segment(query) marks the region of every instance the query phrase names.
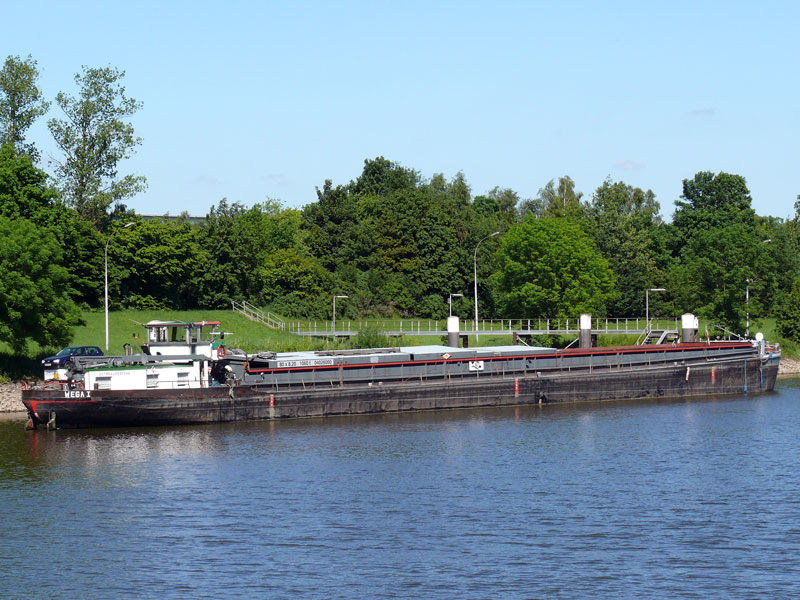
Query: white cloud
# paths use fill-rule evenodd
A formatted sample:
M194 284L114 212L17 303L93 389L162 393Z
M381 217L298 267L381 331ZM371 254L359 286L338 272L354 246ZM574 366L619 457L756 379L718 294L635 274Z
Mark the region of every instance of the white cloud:
M633 160L625 159L627 160L619 160L614 163L614 167L619 169L628 170L638 170L646 168L643 163Z
M287 176L283 173L271 173L259 177L259 181L269 183L274 183L280 186L286 185L287 181Z
M699 109L691 110L687 112L687 116L691 118L696 118L709 119L714 117L716 113L716 108L705 108L703 109Z
M212 176L205 174L195 176L194 183L210 186L218 187L222 185L223 181Z

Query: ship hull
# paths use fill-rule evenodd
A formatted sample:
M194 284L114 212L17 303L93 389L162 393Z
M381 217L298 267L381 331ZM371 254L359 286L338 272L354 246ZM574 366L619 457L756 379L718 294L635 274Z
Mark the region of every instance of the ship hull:
M191 424L435 410L535 404L539 405L654 398L695 398L747 393L754 394L772 391L777 374L779 358L753 357L685 365L675 362L645 367L613 365L607 367L514 374L474 375L470 377L410 380L401 382L335 383L311 388L257 384L189 389L108 390L27 390L22 393L33 427L48 425L55 428L117 427Z

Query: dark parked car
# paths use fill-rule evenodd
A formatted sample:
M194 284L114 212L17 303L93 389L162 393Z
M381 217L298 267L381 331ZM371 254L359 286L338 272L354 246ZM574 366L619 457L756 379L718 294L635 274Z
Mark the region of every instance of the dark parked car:
M62 378L64 375L63 370L67 362L74 356L103 356L102 350L96 346L76 346L64 348L55 355L42 360L42 364L44 371L44 379L46 380Z

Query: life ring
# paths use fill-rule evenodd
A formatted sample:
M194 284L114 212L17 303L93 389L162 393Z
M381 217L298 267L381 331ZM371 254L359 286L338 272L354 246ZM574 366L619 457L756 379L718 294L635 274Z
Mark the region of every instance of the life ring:
M223 358L224 357L226 353L225 346L223 345L219 345L217 349L219 358Z

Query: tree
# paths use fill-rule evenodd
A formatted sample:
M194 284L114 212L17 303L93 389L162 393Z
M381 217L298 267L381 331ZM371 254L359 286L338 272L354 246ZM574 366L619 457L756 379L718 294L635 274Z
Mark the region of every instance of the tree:
M751 208L752 200L744 177L722 172L716 175L710 172L698 172L693 178L684 180L681 200L675 201L676 207L673 222L680 234L677 243L680 249L696 231L717 227L724 227L733 223L740 223L755 228L755 211Z
M643 292L646 288L663 285L663 277L657 266L655 247L655 229L660 225L659 206L652 191L645 192L621 182L606 180L595 192L587 211L593 225L594 238L600 252L608 261L616 277L615 297L609 302L608 309L611 316L628 317L642 315Z
M300 230L302 218L299 210L290 208L284 208L279 200L269 199L265 201L254 205L242 214L242 227L251 246L249 250L260 259L265 255L278 249L297 247L302 244Z
M260 296L261 301L275 311L288 316L312 318L330 318L333 285L330 273L323 268L315 258L300 254L296 248L288 248L278 250L268 255L258 270L257 277L263 286Z
M0 214L9 217L20 217L34 220L39 224L47 218L41 213L52 208L58 193L47 184L47 175L35 166L30 155L15 153L12 143L8 142L0 146Z
M667 285L678 307L685 311L691 311L716 322L733 331L744 332L746 307L745 300L747 282L755 278L759 254L763 251L754 232L739 224L699 231L691 238L681 254L681 261L669 272Z
M165 221L155 219L136 222L132 228L118 231L109 245L109 285L112 302L117 298L120 305L140 309L183 309L196 307L196 293L192 285L192 279L200 267L200 251L196 234L189 223L177 221Z
M678 309L691 311L718 322L732 331L743 331L746 311L745 299L748 280L757 280L766 267L760 267L764 262L764 249L755 213L751 206L751 197L744 178L738 175L723 173L698 172L692 180L684 180L682 200L677 201L673 223L674 227L673 252L681 260L673 264L668 275L668 286Z
M582 192L576 192L574 181L568 176L559 177L557 186L554 180L550 180L545 186L539 190L537 198L524 201L520 206L520 212L522 219L530 212L537 217L567 217L581 220L584 216L584 207L581 202Z
M757 216L759 248L756 255L757 261L754 265L754 276L750 278L750 313L752 317L777 316L777 311L785 295L791 292L795 280L800 274L800 242L797 225L792 219L785 220L777 217L765 217Z
M249 254L239 254L247 251L247 241L239 224L246 209L239 203L229 203L224 197L216 207L212 205L205 221L197 231L202 257L203 269L196 273L193 278L198 305L210 308L227 308L232 300L240 301L247 298L246 291L248 274L247 269L240 260L236 260L240 256L249 257Z
M459 246L455 230L452 226L442 206L432 202L421 216L416 234L416 243L420 257L420 264L416 279L422 287L418 301L419 308L417 314L427 315L437 319L446 317L448 313L448 301L450 293L464 293L466 285L464 274L459 269Z
M476 196L473 201L472 205L472 209L476 216L489 217L502 222L508 227L516 221L517 214L516 211L519 200L518 194L509 188L503 189L495 187L484 196Z
M447 300L450 293L472 294L473 250L479 240L495 231L506 231L516 220L517 193L498 187L473 200L470 188L461 171L448 181L442 173L434 174L429 181L423 181L416 171L379 157L366 162L360 177L346 185L334 185L328 179L321 190L317 189L318 201L305 207L302 212L301 240L310 253L333 275L334 286L351 297L346 306L363 314L431 316L440 317L447 314ZM479 273L481 302L492 311L497 306L490 288L489 274L496 271L496 261L489 244L480 248Z
M43 100L41 91L36 84L39 74L36 61L29 55L24 61L18 56L8 56L0 73L0 145L8 143L12 145L17 153L26 153L36 158L38 154L33 144L24 144L25 133L34 121L48 111L49 103Z
M390 161L381 156L371 160L365 159L362 173L352 185L354 194L364 196L371 195L384 196L401 189L415 189L420 183L420 176L416 171L402 167L398 163Z
M501 303L506 317L538 316L551 318L576 316L584 311L598 316L605 314L606 304L613 296L614 278L607 261L596 251L593 241L574 220L528 216L523 223L511 228L501 241L502 246L500 251L501 269L498 275L500 289L505 295Z
M321 190L317 188L317 201L304 207L302 213L306 242L311 252L327 270L334 271L338 265L346 264L356 258L351 251L352 247L351 242L357 233L359 219L357 211L358 199L352 192L353 185L338 185L334 187L331 180L326 180Z
M29 339L45 347L67 344L72 337L72 326L79 322L80 314L76 306L69 298L68 272L61 266L61 252L57 240L47 229L39 227L24 219L0 216L0 269L4 276L0 280L0 337L18 353L25 352Z
M800 280L796 280L793 285L791 291L786 295L777 312L776 324L777 332L783 337L800 344Z
M87 308L98 305L102 292L102 277L103 261L101 236L91 224L78 218L77 213L60 202L57 191L49 185L46 173L33 164L31 156L27 154L16 154L10 144L5 144L0 150L0 215L12 218L22 218L48 230L54 235L61 248L62 263L69 273L70 296L77 304Z
M103 275L104 271L104 246L106 239L92 224L80 218L73 209L60 205L60 215L53 214L49 227L59 241L62 248L63 263L70 276L70 295L75 302L85 309L102 306L104 287Z
M458 173L448 182L441 173L434 175L430 182L409 186L396 187L382 195L359 196L357 212L359 217L357 240L370 240L359 247L359 263L369 276L358 278L366 281L374 309L381 314L398 312L405 315L442 317L446 315L448 294L454 292L465 292L466 274L471 272L471 259L467 268L467 254L476 216L472 209L470 191L462 173ZM497 220L493 212L486 220Z
M97 224L101 222L111 204L133 196L144 189L146 181L143 176L126 175L118 178L118 165L122 160L131 156L136 146L141 144L141 138L135 137L133 126L124 119L133 115L142 104L126 96L125 89L120 82L126 73L113 68L90 68L83 66L83 72L75 75L75 83L80 87L77 99L60 92L56 97L56 102L66 116L66 120L52 119L47 124L64 157L63 161L56 163L55 175L64 200L78 211L81 217Z

